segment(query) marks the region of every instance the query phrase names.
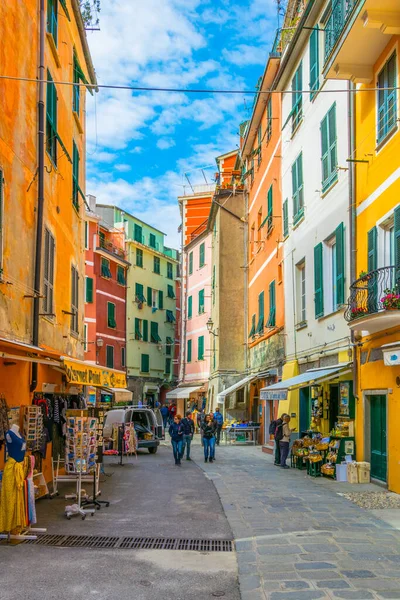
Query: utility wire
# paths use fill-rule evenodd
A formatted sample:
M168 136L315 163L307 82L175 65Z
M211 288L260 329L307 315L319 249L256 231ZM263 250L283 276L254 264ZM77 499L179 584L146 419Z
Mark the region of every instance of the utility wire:
M221 89L207 89L201 88L197 89L181 88L163 88L139 86L100 84L75 83L70 81L58 81L52 80L51 83L58 85L65 85L76 86L89 89L108 89L150 92L185 93L212 94L250 94L256 96L264 94L310 94L312 90L276 90L272 89L262 90L243 90ZM380 91L389 91L400 90L400 85L393 87L376 87L347 89L331 90L320 89L318 94L345 93L373 92ZM50 81L46 79L41 80L36 78L15 77L4 75L0 75L0 79L14 81L38 83L49 83Z

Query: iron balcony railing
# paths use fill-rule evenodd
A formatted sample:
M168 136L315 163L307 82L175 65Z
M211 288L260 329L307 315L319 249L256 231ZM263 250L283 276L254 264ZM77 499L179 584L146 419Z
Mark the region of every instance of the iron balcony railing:
M111 242L101 237L99 237L99 247L119 257L120 258L124 259L126 258L126 254L123 248L118 247Z
M328 59L348 20L353 11L353 10L360 0L333 0L332 5L332 10L330 16L325 25L325 61Z
M400 280L399 271L393 266L373 270L357 279L350 287L350 296L347 309L345 313L345 319L349 322L355 319L378 313L387 310L400 310Z

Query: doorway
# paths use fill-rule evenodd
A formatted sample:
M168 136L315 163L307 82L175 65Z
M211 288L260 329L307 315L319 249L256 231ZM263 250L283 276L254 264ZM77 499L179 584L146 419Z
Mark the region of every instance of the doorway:
M310 430L311 418L310 392L310 387L304 387L299 390L300 397L299 398L300 420L299 418L300 430L300 436L302 433Z
M386 395L369 395L370 409L370 447L371 477L386 482L387 480L387 400Z
M330 385L329 400L329 431L331 431L335 428L335 424L338 420L339 406L339 385L335 384L336 385Z

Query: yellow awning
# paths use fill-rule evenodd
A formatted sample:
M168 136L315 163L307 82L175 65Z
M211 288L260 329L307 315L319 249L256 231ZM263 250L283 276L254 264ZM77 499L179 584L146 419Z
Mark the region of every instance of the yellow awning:
M80 385L88 385L98 387L102 387L123 389L127 389L126 372L113 369L109 369L96 365L67 357L61 357L62 363L69 383L74 383Z

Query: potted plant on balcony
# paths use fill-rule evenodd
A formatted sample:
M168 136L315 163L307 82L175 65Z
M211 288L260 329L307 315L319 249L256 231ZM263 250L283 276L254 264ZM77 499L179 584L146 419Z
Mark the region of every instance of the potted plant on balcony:
M399 292L396 288L390 289L389 288L384 290L384 295L381 299L382 306L386 310L400 310L400 296Z
M351 308L351 318L354 319L361 317L366 314L367 314L368 311L366 307L358 306Z
M361 271L359 274L359 279L364 282L366 282L370 280L372 276L371 274L366 272L367 271Z

